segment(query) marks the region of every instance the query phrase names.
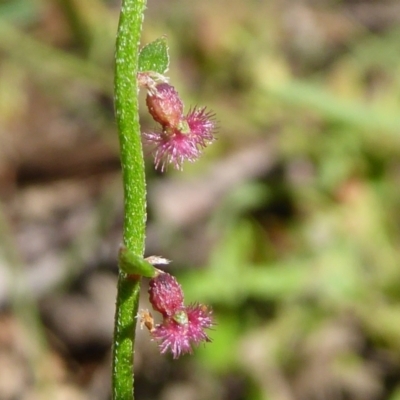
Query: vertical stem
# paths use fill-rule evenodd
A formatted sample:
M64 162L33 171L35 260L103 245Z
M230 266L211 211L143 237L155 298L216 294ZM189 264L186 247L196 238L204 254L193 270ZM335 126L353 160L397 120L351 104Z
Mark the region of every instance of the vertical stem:
M138 58L141 29L145 4L145 0L123 0L122 5L117 36L115 67L115 111L119 135L124 194L124 222L123 241L125 246L139 256L143 256L144 248L146 213L146 192L143 156L141 142L138 109L138 89L136 77L138 65ZM133 370L135 331L140 285L140 279L129 278L121 271L119 277L114 331L112 381L114 400L128 400L133 399Z

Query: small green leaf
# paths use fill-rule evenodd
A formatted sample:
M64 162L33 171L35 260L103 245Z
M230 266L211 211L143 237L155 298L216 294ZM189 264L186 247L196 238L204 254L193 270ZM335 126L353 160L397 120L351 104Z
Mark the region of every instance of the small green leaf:
M148 44L141 49L139 56L139 65L138 72L145 72L149 71L158 73L159 74L164 74L168 70L169 64L169 59L168 48L165 37L162 37Z
M158 271L153 265L141 257L138 256L122 245L119 251L119 268L124 272L131 275L140 275L145 277L152 278L156 276Z

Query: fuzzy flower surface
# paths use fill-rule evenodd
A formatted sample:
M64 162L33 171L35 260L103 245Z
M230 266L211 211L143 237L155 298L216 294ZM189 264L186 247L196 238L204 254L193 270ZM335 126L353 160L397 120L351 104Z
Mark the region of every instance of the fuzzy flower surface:
M155 85L149 90L146 98L146 102L148 109L154 120L160 124L160 128L153 131L143 133L144 141L152 148L155 160L155 166L163 171L165 170L167 165L171 164L177 169L182 169L182 165L184 161L195 162L200 156L204 148L211 144L215 139L215 132L216 128L215 115L204 107L200 108L194 107L185 115L183 111L183 103L174 87L164 82Z
M169 351L175 359L184 354L193 352L193 346L196 346L203 342L210 342L211 340L205 331L214 325L211 309L204 305L196 303L185 306L183 300L183 294L182 289L174 277L166 273L163 273L158 276L150 280L149 291L150 301L154 310L161 313L162 317L162 322L158 324L154 324L151 314L147 312L143 312L139 315L143 324L148 328L154 340L158 342L161 353L163 354Z
M172 316L176 311L183 307L184 295L181 287L174 277L166 273L161 273L158 277L150 280L149 285L149 298L154 310L159 312L165 317Z
M178 125L181 120L183 112L183 103L180 98L178 93L175 88L167 83L160 83L147 95L146 102L149 112L155 121L159 123L164 127L174 127Z

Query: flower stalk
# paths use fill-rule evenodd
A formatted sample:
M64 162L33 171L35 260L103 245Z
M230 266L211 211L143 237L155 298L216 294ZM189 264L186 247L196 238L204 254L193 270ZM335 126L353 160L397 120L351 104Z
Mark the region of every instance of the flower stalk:
M165 169L166 164L172 163L176 168L181 169L183 161L195 161L201 153L202 149L214 140L214 124L213 115L204 108L193 108L184 116L182 102L174 88L168 84L168 79L162 74L167 70L169 58L164 37L139 50L145 0L123 0L117 36L115 60L115 112L119 137L124 196L123 242L118 255L119 271L113 345L112 386L114 400L130 400L134 398L134 351L136 320L139 315L141 325L148 328L154 340L158 342L161 353L170 351L175 359L184 353L191 353L194 346L211 340L204 331L213 325L211 309L199 304L184 305L182 289L173 277L155 268L157 264L168 264L168 260L157 255L143 259L145 238L146 210L146 195L145 172L141 138L155 146L155 165ZM150 114L161 127L160 131L140 135L138 96L139 86L147 88L147 104ZM150 278L150 300L154 309L162 315L163 323L155 324L151 314L147 312L138 313L138 307L141 277Z
M123 245L139 257L143 257L145 234L146 208L146 191L143 155L142 151L138 109L138 91L137 76L139 52L139 47L145 0L123 0L121 10L116 43L114 88L115 94L115 112L119 138L122 175L123 179L124 203ZM134 376L134 346L136 322L140 287L140 277L129 276L120 268L118 283L113 345L112 388L113 400L129 400L134 398L133 390Z

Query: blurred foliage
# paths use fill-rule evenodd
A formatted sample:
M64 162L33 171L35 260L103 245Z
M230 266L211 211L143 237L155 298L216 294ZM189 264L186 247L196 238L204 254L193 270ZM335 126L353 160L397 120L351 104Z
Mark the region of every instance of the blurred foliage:
M199 399L298 400L327 399L400 400L400 190L400 24L398 1L229 1L225 0L194 2L181 0L149 1L145 22L144 44L166 34L171 57L170 76L188 104L204 103L216 112L219 122L219 139L198 164L188 165L183 174L171 170L165 179L150 171L149 187L167 179L195 180L221 160L250 145L272 140L274 159L272 166L228 190L212 208L211 215L202 222L202 234L212 246L197 266L189 248L180 257L177 273L188 299L213 305L217 321L212 344L197 350L196 355L168 365L168 371L192 371L191 385L207 382L207 388L187 398ZM15 123L28 115L29 102L27 90L43 93L80 126L81 131L89 131L116 150L115 129L111 110L113 46L119 5L114 1L90 0L85 1L61 0L55 1L3 0L0 4L0 123L4 132L11 132ZM168 399L170 382L160 379L158 393L142 397ZM163 221L150 208L150 223L163 230ZM186 232L181 230L165 241L178 246ZM139 371L137 385L146 387L146 372ZM9 147L7 134L1 133L0 141ZM94 240L86 234L76 239L80 242ZM108 213L104 206L96 208L96 212ZM143 114L144 128L151 125Z

